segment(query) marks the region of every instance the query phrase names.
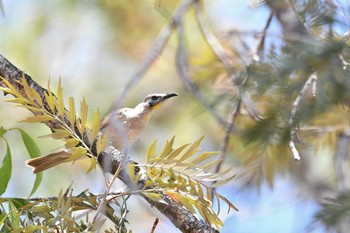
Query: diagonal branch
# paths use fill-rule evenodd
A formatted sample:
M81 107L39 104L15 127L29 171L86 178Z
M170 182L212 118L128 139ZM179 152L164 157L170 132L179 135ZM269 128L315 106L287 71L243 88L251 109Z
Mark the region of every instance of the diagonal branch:
M166 216L173 224L183 232L193 233L206 232L218 232L203 221L196 218L195 215L182 206L178 204L167 195L163 194L162 198L164 203L154 201L146 197L141 192L140 196L146 200L151 206L153 206ZM19 81L23 75L30 87L37 91L43 100L44 107L49 109L44 93L48 91L38 84L29 76L9 62L7 59L0 54L0 76L13 85L19 92L24 93L24 88ZM125 156L112 146L108 146L97 158L102 170L106 173L115 174L121 162L137 164L133 161L125 161ZM125 166L122 166L121 171L118 178L124 182L132 192L133 191L138 188L139 189L145 186L145 180L140 179L136 185L132 182L128 174L125 170ZM60 128L60 122L57 122L50 121L45 124L51 129L56 129ZM141 170L136 168L134 172L136 177L140 174ZM0 79L0 86L5 85ZM87 138L82 139L87 142Z
M124 88L116 104L115 103L115 108L119 108L132 88L139 82L155 61L162 52L170 38L177 25L176 22L183 17L187 10L192 5L194 0L184 0L179 6L173 15L170 24L162 30L155 41L142 66L136 73L128 82Z

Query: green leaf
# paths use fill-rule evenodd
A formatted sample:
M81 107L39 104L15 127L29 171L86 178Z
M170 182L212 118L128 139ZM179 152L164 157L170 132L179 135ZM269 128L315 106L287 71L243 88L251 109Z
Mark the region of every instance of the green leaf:
M85 99L84 97L80 104L80 115L82 128L84 129L86 128L88 113L88 107Z
M202 137L192 144L190 148L181 156L181 161L183 161L190 157L196 153L198 152L198 148L200 144L204 137L203 135Z
M17 209L14 204L10 201L8 202L9 206L9 219L13 230L16 230L20 228L20 219L19 215L21 214L17 213Z
M8 131L2 127L0 127L0 137L4 137L2 136Z
M99 132L101 127L100 128L101 122L101 116L98 108L94 113L92 121L92 129L91 127L92 136L91 141L94 141L97 136Z
M90 159L90 164L86 172L86 174L90 172L96 168L96 159L93 155Z
M152 143L148 149L147 154L147 160L148 160L155 154L157 142L157 137Z
M24 120L23 120L19 122L35 123L41 123L54 120L54 118L50 116L46 115L37 115L35 116L29 117Z
M87 153L87 149L82 147L74 147L76 148L72 148L73 152L70 156L70 157L65 160L65 162L73 161L78 159L83 156Z
M63 93L63 89L61 83L61 79L59 79L59 81L57 91L57 98L58 104L57 102L56 107L62 119L63 119L65 111L64 106Z
M173 149L172 149L175 137L175 136L169 141L167 141L165 146L160 156L159 157L159 158L163 158L170 154L171 153Z
M1 166L0 167L0 178L1 176L0 183L0 195L2 195L6 190L8 184L11 177L12 171L12 161L10 148L8 143L6 139L4 139L6 143L6 153Z
M39 148L32 137L23 130L19 128L16 128L20 133L22 137L22 139L29 154L30 158L35 158L40 156L41 154L41 152ZM37 173L36 176L36 178L32 189L30 193L29 197L33 195L37 190L41 183L43 177L43 173Z

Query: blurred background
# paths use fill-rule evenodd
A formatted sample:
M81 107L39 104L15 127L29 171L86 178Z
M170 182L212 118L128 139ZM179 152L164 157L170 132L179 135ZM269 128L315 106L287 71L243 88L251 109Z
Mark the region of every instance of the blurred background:
M202 32L197 20L198 14L193 7L188 9L182 19L191 81L197 88L191 88L177 71L176 58L178 46L178 32L173 31L162 52L142 78L120 99L124 89L144 64L159 34L168 26L172 16L182 1L156 0L123 1L111 0L84 1L80 0L15 0L2 0L2 14L0 18L0 53L45 88L50 80L53 91L61 78L65 97L74 96L77 101L86 98L90 115L97 107L104 114L111 110L119 99L122 106L133 107L150 93L167 92L178 92L180 96L169 101L153 117L146 131L132 148L131 155L137 161L145 161L145 151L156 137L161 148L167 140L176 134L176 146L191 142L205 135L202 150L216 151L225 148L224 161L221 169L232 167L237 176L233 181L218 189L219 193L228 198L240 211L227 214L222 210L220 215L225 224L221 232L342 232L349 227L349 136L349 75L346 60L350 53L344 34L349 28L350 2L343 0L309 1L305 0L283 1L239 1L229 0L201 1L201 7L208 27L220 43L231 63L229 68L218 58ZM105 188L104 178L99 170L85 175L89 162L82 160L72 164L60 165L45 172L43 183L34 196L55 196L61 189L65 189L71 184L76 195L88 188L93 193L103 193ZM46 126L18 122L32 114L3 101L6 97L2 95L0 103L0 125L7 129L17 127L22 128L36 139L43 155L53 152L62 145L57 141L38 137L51 133ZM6 134L13 154L13 176L4 197L27 197L35 178L24 163L28 156L17 132L11 131ZM132 197L129 208L129 228L135 232L150 232L155 218L161 218L156 232L178 232L170 222L138 197ZM317 72L318 80L315 85L315 98L309 89L298 107L293 124L290 124L292 106L312 72ZM298 131L295 141L302 159L296 163L289 148L290 130L294 127ZM230 119L233 106L240 101L240 107L234 119L229 142L225 147L226 128L225 122ZM296 18L283 19L287 11L294 11ZM0 142L0 160L5 152L5 144ZM123 185L117 182L114 191L124 189ZM294 23L293 19L299 19L299 25ZM269 20L272 11L275 16ZM339 60L340 54L345 60Z

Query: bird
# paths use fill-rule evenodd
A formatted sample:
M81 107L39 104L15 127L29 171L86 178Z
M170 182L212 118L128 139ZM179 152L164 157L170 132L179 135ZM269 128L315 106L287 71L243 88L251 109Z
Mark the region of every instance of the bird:
M136 141L147 126L153 112L161 107L165 100L177 96L177 93L156 93L145 96L147 97L134 108L123 108L113 111L105 116L101 122L100 132L103 134L107 131L109 136L108 140L110 145L114 146L117 150L122 151L130 146ZM41 172L66 161L72 153L70 150L62 150L48 155L32 159L26 161L26 165L32 168L33 174Z

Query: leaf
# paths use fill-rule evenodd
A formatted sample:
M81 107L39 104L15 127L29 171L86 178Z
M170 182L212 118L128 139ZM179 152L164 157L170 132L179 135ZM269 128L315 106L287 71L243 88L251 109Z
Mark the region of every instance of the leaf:
M23 95L9 82L5 79L0 76L1 81L5 84L6 87L5 88L1 87L0 88L2 90L15 96L16 97L23 97Z
M31 86L30 88L29 86L26 79L24 75L24 74L23 72L20 80L28 100L32 103L33 99Z
M40 156L41 154L41 152L39 148L31 136L29 135L23 130L19 128L16 128L20 133L22 137L22 139L29 154L32 159ZM43 177L43 173L37 173L36 176L36 178L32 189L30 193L29 197L33 195L37 190L40 185L41 182Z
M0 137L4 137L2 136L8 131L2 127L0 127Z
M78 139L74 138L68 138L70 139L65 139L65 147L68 149L72 148L78 145L80 142Z
M48 104L51 110L51 113L54 114L55 114L55 100L56 100L52 93L50 85L50 80L49 78L48 84L48 88L47 92L44 93L44 94L46 101Z
M45 122L54 120L54 118L50 116L46 115L38 115L30 117L29 117L24 120L23 120L19 122L35 123L43 123Z
M218 154L220 152L216 151L212 151L214 152L205 152L201 154L192 160L191 163L196 164L196 165L200 163L214 155Z
M183 145L174 150L169 154L168 159L172 159L177 157L188 145L189 145L191 144L187 144Z
M169 141L167 141L165 146L162 152L159 157L159 158L163 158L167 156L173 149L172 149L175 137L175 136Z
M73 161L78 159L83 156L86 155L87 151L87 149L82 147L74 147L76 148L72 148L73 153L71 154L69 158L66 159L65 162Z
M217 193L214 194L216 195L218 199L221 199L229 205L228 214L230 210L230 209L231 208L237 211L239 211L238 208L233 205L228 199L221 195Z
M80 114L82 128L85 129L86 127L87 121L88 107L85 99L84 97L80 104L80 112L81 116Z
M63 93L63 89L61 83L61 79L59 79L59 81L57 91L57 98L58 104L57 102L56 107L62 119L63 119L65 111L64 106Z
M97 155L98 155L106 148L109 141L109 134L107 130L106 132L99 137L97 141L96 147Z
M94 113L92 121L92 129L91 127L92 136L91 141L94 141L97 136L99 132L101 127L100 128L101 120L101 116L98 108Z
M198 152L198 148L200 144L204 137L203 135L202 137L192 144L190 148L182 155L180 160L183 161L190 157L196 153Z
M148 147L147 156L147 161L155 154L157 142L157 137L151 144L149 148Z
M17 209L14 204L10 201L8 201L9 207L9 219L13 230L19 229L20 225L20 219L19 215L21 215L17 213Z
M75 125L76 117L75 102L74 97L69 97L69 112L66 113L68 117L70 123L73 128Z
M12 161L10 148L8 143L6 139L4 139L6 143L6 153L2 163L0 167L0 178L1 176L0 183L0 196L5 192L8 184L11 177L12 171Z
M56 139L64 139L69 137L70 135L71 137L71 132L65 129L55 129L53 133L47 136L53 137L51 138Z
M86 172L86 174L87 174L93 170L97 169L96 168L96 158L93 156L91 156L90 160L89 158L90 162L89 166Z

